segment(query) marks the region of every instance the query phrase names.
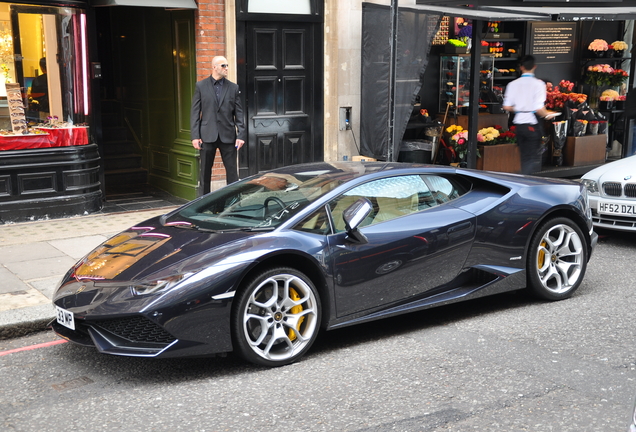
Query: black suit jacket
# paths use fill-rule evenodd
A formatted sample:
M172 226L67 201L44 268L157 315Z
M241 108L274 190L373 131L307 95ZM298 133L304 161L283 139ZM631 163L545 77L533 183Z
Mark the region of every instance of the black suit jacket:
M212 77L197 82L192 102L191 115L191 140L200 139L204 142L209 143L215 142L219 138L224 143L233 143L237 138L246 141L244 119L244 115L240 99L240 93L238 85L226 79L223 85L219 104L215 95Z

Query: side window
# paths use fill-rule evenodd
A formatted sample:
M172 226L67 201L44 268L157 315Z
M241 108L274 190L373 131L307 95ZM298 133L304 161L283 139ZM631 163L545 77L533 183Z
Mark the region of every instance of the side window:
M304 219L299 224L294 227L295 230L312 233L326 235L330 233L330 227L327 216L326 210L323 206L322 208Z
M423 175L422 177L430 187L431 196L434 198L437 204L442 204L457 198L467 192L467 188L465 186L458 183L451 182L448 178L434 175Z
M343 211L361 197L366 197L372 202L374 209L360 226L365 226L390 220L416 212L438 204L429 188L419 175L384 178L372 181L356 187L352 189L330 203L330 208L336 232L344 231L344 222L342 218Z

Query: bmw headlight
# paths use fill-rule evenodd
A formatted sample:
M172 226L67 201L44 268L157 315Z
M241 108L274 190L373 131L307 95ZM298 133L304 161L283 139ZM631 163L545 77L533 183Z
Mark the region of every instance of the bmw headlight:
M152 281L144 282L130 286L132 294L138 296L152 294L168 290L174 287L195 273L183 273Z
M599 194L598 184L595 180L587 179L580 179L581 183L585 186L589 193L595 194Z

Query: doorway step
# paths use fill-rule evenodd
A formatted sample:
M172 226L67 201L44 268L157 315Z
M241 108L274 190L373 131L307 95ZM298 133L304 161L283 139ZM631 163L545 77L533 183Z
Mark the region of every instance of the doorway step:
M133 188L148 183L148 171L142 167L142 153L140 145L136 140L134 134L124 120L121 103L115 100L101 100L102 122L105 185L108 195L108 189L112 188L129 187Z

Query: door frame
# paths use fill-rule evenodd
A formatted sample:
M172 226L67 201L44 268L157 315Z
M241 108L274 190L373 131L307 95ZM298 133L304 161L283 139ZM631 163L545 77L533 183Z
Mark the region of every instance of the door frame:
M312 127L315 146L313 159L322 161L324 157L324 33L324 0L310 0L311 8L311 14L306 15L288 14L290 15L255 13L247 13L247 6L248 0L237 0L236 23L237 83L242 91L242 98L241 102L244 109L246 130L250 128L250 114L248 110L247 89L247 33L248 22L300 22L313 23L312 29L314 57L311 62L312 66L312 81L311 86L313 93L314 107L311 121L316 127ZM243 178L257 173L257 151L250 151L250 143L247 142L248 152L239 152L239 177Z

